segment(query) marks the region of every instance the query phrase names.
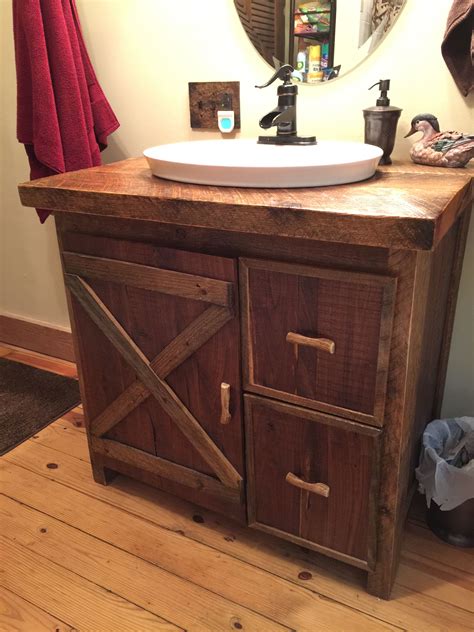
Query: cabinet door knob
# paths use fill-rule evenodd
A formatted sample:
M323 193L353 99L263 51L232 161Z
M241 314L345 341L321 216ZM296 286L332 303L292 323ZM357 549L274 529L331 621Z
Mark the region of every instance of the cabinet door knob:
M221 385L221 410L220 423L225 425L231 421L230 406L230 392L231 386L227 383L223 382Z
M309 483L303 480L297 476L293 473L289 472L286 476L286 482L296 487L312 493L315 493L324 497L328 497L330 492L330 487L323 483Z
M300 334L293 332L289 332L286 337L287 342L299 345L312 347L322 351L325 351L331 354L335 354L335 342L329 339L323 338L316 338L304 336Z

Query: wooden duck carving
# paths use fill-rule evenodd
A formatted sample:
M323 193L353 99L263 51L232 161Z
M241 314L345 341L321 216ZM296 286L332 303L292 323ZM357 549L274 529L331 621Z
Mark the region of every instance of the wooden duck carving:
M474 136L455 131L440 132L439 122L434 115L425 113L415 116L411 123L411 128L405 138L419 131L423 133L423 137L412 146L410 153L412 161L419 164L442 167L464 167L474 156Z

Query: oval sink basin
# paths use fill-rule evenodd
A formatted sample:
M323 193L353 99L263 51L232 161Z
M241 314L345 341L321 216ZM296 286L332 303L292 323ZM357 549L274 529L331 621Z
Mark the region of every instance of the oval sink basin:
M190 183L220 186L276 188L311 187L349 183L369 178L374 174L383 152L379 147L361 143L341 141L320 141L317 145L307 146L283 146L258 144L255 140L224 140L192 141L157 146L148 149L143 152L154 175L162 178Z

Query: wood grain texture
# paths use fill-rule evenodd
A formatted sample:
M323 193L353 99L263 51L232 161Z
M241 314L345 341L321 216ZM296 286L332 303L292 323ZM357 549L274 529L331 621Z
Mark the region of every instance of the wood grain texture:
M412 462L418 435L433 404L436 368L423 377L423 364L429 359L441 369L452 324L449 284L461 266L452 262L463 231L453 227L472 199L471 169L442 171L401 164L379 169L372 180L348 186L293 190L229 189L178 184L152 178L141 159L22 185L22 196L38 196L33 204L56 209L64 251L233 283L238 300L234 257L279 260L286 265L257 262L246 278L260 288L263 276L274 278L262 302L273 315L258 337L259 348L274 335L274 320L297 304L299 323L285 327L281 348L289 348L288 373L294 372L296 351L303 372L295 383L313 397L302 398L291 383L284 390L257 384L261 394L314 408L314 387L306 354L315 351L285 342L289 330L307 336L321 335L335 341L335 357L340 352L341 340L319 329L321 312L346 335L351 352L346 357L362 359L349 381L370 378L371 386L337 409L326 401L317 403L322 413L301 409L295 422L281 422L287 450L277 441L270 441L260 419L251 435L262 455L275 454L273 459L248 464L250 481L263 469L289 459L284 476L291 470L304 481L327 482L316 474L314 456L324 470L341 451L341 460L353 463L347 435L356 436L354 450L363 456L353 462L354 476L343 488L341 507L364 517L364 525L356 518L354 532L339 542L348 520L336 529L322 529L321 512L311 512L312 502L334 500L332 483L330 497L321 499L304 490L291 489L305 498L281 511L272 510L280 495L268 484L259 495L271 518L261 528L369 571L369 592L387 599L397 568L403 523L410 496ZM130 368L74 297L72 302L88 402L85 409L88 425L137 380L136 369L141 371L206 310L205 303L118 282L114 279L89 278L90 287L127 335L129 349L135 345L144 356ZM236 394L240 392L238 361L238 319L232 318L167 377L168 385L243 478L240 397L233 398L230 424L221 424L220 384L228 383ZM180 433L169 414L153 396L136 404L131 397L127 416L106 431L106 441L116 442L211 477L213 469ZM244 520L245 506L238 503L225 503L129 463L92 451L92 464L96 480L106 480L112 469ZM249 371L278 373L278 363L269 351L266 363L256 363L252 353L244 359ZM294 419L286 404L266 402L270 416ZM421 560L411 555L404 581L411 586ZM360 292L348 298L346 284L353 273L360 274ZM353 510L345 494L352 483L364 500ZM300 301L295 304L289 264L296 264ZM441 304L434 311L434 323L426 318L437 287ZM339 269L322 275L307 272L305 266ZM347 305L358 305L359 317L346 319ZM317 388L328 400L332 385L327 381ZM251 292L243 283L243 305L248 305ZM373 281L373 277L390 279L390 289ZM158 327L151 326L158 314L167 314ZM241 311L247 324L254 315L250 309ZM346 383L333 397L347 397ZM425 610L433 613L437 607L435 599ZM250 500L249 514L260 509ZM370 426L376 418L382 432ZM334 473L336 480L344 478L344 471ZM310 456L306 450L307 445L315 446ZM250 297L258 303L259 291ZM232 376L225 375L230 364ZM355 320L361 332L354 331Z
M232 314L227 309L217 306L212 306L204 312L170 342L150 364L151 368L160 378L164 379L214 335L218 330L232 318ZM102 412L90 424L92 434L99 437L110 430L150 396L150 391L137 379L129 386Z
M151 367L148 360L113 315L90 287L77 276L65 274L66 284L94 322L132 367L140 378L160 404L199 453L221 480L225 484L232 488L239 489L242 478L232 465L202 428L197 420L181 401L168 384L159 378Z
M242 317L246 356L244 367L245 382L248 390L381 426L383 422L383 416L396 279L390 277L256 260L241 260ZM331 340L336 351L332 354L308 344L302 346L288 344L294 341L294 332L301 336L300 340L326 339Z
M283 537L294 536L301 545L308 541L333 556L363 568L367 568L370 548L372 560L375 541L368 539L372 517L370 505L376 505L376 496L371 499L371 481L378 476L377 452L374 448L380 433L374 429L370 437L365 427L339 420L337 426L330 415L320 423L322 415L285 404L269 403L263 398L245 395L247 434L249 522L253 525L278 534ZM288 484L288 472L305 481L324 485L331 490L327 498Z
M150 367L160 375L163 370L169 385L241 476L243 472L243 457L240 397L233 398L229 425L220 424L220 386L223 381L231 384L235 393L240 393L239 331L238 320L227 308L138 288L91 279L90 284L111 313L118 315L121 325L151 361ZM137 381L137 376L73 297L71 304L84 380L86 423L90 431L98 419L103 425L106 437L210 477L215 476L215 472L154 397L149 397L149 389ZM185 273L190 273L236 285L236 263L228 259L172 249L143 242L118 240L83 234L66 233L60 237L70 250L94 257L98 256ZM92 451L91 456L94 478L105 484L113 471L133 476L150 484L229 515L240 521L245 520L245 507L222 500L224 493L218 497L160 476Z
M386 271L388 251L384 248L358 246L347 243L334 243L296 238L286 238L275 235L262 235L171 224L164 224L151 221L77 214L65 212L57 215L55 221L61 232L65 250L74 250L104 254L97 250L87 250L87 235L91 241L96 241L97 237L103 237L144 242L155 246L172 248L228 258L247 257L315 265L349 270L354 269L369 272Z
M394 428L389 431L392 438L400 431L399 438L398 472L396 494L392 499L392 503L398 503L394 527L395 533L392 548L388 547L380 548L380 557L382 561L389 550L393 560L386 567L387 572L391 565L391 579L393 583L396 565L400 554L400 536L413 490L416 485L414 470L418 463L422 434L426 426L436 415L436 396L439 380L444 381L443 352L445 345L444 341L453 326L450 322L450 293L457 290L456 285L459 281L459 267L457 251L458 245L464 239L465 220L463 215L456 226L446 235L433 253L418 253L415 271L412 309L410 322L408 326L409 336L409 349L406 378L404 386L404 407L401 427ZM377 572L374 578L369 578L369 583L376 582ZM385 485L391 484L384 477ZM399 258L394 255L394 262ZM387 537L386 544L391 540Z
M21 318L3 315L0 314L0 342L23 348L27 350L34 351L53 357L75 362L71 332L67 330L29 321Z
M98 257L93 257L76 253L64 252L63 257L66 273L86 278L99 279L172 295L207 302L226 307L233 307L232 285L226 282L169 270L164 270L150 266L140 265L128 262Z
M50 567L64 566L63 576L77 572L79 582L86 586L93 580L100 585L95 588L108 595L112 608L114 599L117 603L115 617L96 604L85 600L82 604L82 609L90 611L84 616L90 619L96 614L94 604L102 615L102 622L79 626L78 629L136 631L160 630L160 625L169 632L185 629L220 629L231 628L232 620L255 629L267 626L269 630L282 631L288 628L250 611L246 608L181 579L174 574L108 543L98 540L79 530L10 500L5 500L2 507L2 517L9 526L16 525L19 533L18 539L23 547L28 547L30 556L41 559L47 559ZM93 545L95 549L95 556L88 556L87 552ZM156 611L163 612L167 622L157 615ZM68 583L64 582L62 593L68 591ZM119 623L121 613L124 617L123 623ZM133 567L133 581L130 577L130 571ZM41 576L41 567L35 574ZM143 622L138 618L137 613L142 615ZM132 612L127 616L127 608ZM130 600L126 602L125 593ZM107 628L107 616L110 620ZM173 619L175 624L169 623Z
M375 599L363 590L363 572L322 555L317 555L289 542L269 536L256 530L238 526L235 522L201 508L198 513L203 522L194 520L197 510L193 505L127 478L118 478L114 485L106 489L91 481L89 463L63 455L34 441L23 449L14 451L0 465L3 490L7 496L89 534L151 561L158 560L188 581L199 580L205 588L218 593L223 590L240 602L254 603L257 612L276 611L291 619L294 629L308 627L313 632L315 624L325 628L350 629L357 625L358 614L366 614L366 624L380 630L384 624L413 632L427 629L437 631L449 629L470 632L472 625L473 590L472 557L468 550L454 548L438 540L420 521L419 512L413 516L404 535L401 562L391 601ZM200 600L195 599L190 603L182 601L180 608L187 608L196 615L200 612ZM43 465L54 460L59 457L57 470L47 470ZM87 452L85 434L77 433ZM244 565L234 566L232 560L240 561ZM340 605L340 611L333 609L332 605ZM204 565L207 573L199 572ZM50 543L55 544L54 534Z
M407 163L399 167L379 169L373 178L366 182L317 188L276 190L199 186L162 180L151 175L143 157L34 181L19 186L21 200L24 205L51 209L59 214L63 211L132 219L151 220L156 222L237 232L397 248L431 250L472 200L471 170L446 170L441 179L428 168L420 170Z
M8 520L9 525L14 525L26 536L31 533L34 545L46 558L59 556L67 545L66 539L73 541L78 548L73 560L87 575L96 577L98 581L114 582L116 588L124 589L124 570L119 562L136 557L138 581L125 592L141 604L153 589L156 594L151 600L151 607L168 615L174 602L178 611L172 619L192 630L237 629L230 620L227 628L215 627L219 622L222 627L225 607L238 609L233 616L244 615L241 623L253 624L252 631L272 629L272 623L296 630L311 631L317 626L323 629L344 629L350 620L351 630L377 630L392 629L391 624L351 607L345 607L332 599L322 600L316 591L310 590L297 576L303 560L294 559L293 583L270 571L232 554L232 541L223 539L238 526L228 522L224 531L219 525L211 526L214 521L207 512L205 523L194 522L191 515L175 513L175 520L180 521L179 528L159 525L161 512L173 519L166 501L150 504L147 518L125 510L110 502L106 502L34 475L23 468L11 466L6 474L9 495L36 511L32 512L21 511ZM104 541L119 549L110 562L120 575L119 579L108 580L102 564L81 559L87 539L78 540L74 535L75 528L97 539L102 552ZM41 479L54 497L45 517L44 510L47 505L41 495L39 484ZM201 626L197 623L207 607L212 609L213 599L217 613ZM50 536L34 536L37 526L47 528ZM127 495L115 487L115 497L126 499ZM72 528L56 529L58 520ZM215 535L214 540L201 541L200 531L205 537ZM233 540L236 549L241 549L240 536ZM250 610L259 615L253 621L248 618ZM194 598L189 603L184 599L194 591ZM189 529L195 530L196 539L188 536ZM172 577L168 587L166 580L168 572ZM18 473L16 485L12 469ZM94 516L94 520L87 519L87 513ZM228 554L223 554L222 547L228 549ZM64 498L57 494L64 489ZM255 555L262 555L258 546ZM57 541L59 551L53 551ZM174 594L180 587L184 592ZM243 550L250 548L250 540ZM41 523L36 512L41 512ZM91 485L92 492L99 487ZM85 512L85 502L90 504ZM191 624L194 615L196 622Z
M30 350L13 346L5 346L1 346L3 357L8 357L9 360L29 365L39 369L59 374L60 375L76 379L78 378L78 371L75 363L66 360L58 359Z
M0 632L75 632L73 628L47 613L43 610L8 590L2 587L0 590Z
M75 574L72 570L64 568L61 563L70 558L70 552L54 563L44 564L44 557L2 535L0 539L2 550L2 563L4 571L3 582L7 584L14 593L61 620L67 620L74 629L112 629L123 632L135 629L144 631L162 630L168 632L177 632L178 628L152 613L133 604L114 593Z
M393 250L390 261L392 272L397 274L398 287L391 346L389 376L386 407L386 420L381 461L381 480L378 513L378 532L377 561L374 572L368 575L368 591L383 598L389 598L399 558L401 532L406 515L409 490L406 474L413 447L410 443L414 422L416 391L419 377L423 330L427 305L427 299L431 266L431 253L415 252Z
M199 491L223 498L229 502L241 502L240 489L228 488L215 479L196 471L147 453L141 450L107 439L92 437L91 446L95 452L141 469Z
M454 252L454 260L451 265L451 272L449 282L449 291L447 299L446 312L443 331L441 335L442 342L439 360L435 398L433 406L433 417L436 418L441 414L441 409L448 366L449 354L453 329L457 300L461 276L463 261L467 240L471 216L471 209L467 209L464 214L460 217L456 233L456 242Z

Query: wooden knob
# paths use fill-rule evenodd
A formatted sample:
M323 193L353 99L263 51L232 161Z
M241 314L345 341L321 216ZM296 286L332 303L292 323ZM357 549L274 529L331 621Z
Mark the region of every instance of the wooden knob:
M286 337L287 342L299 345L312 347L313 348L333 354L335 353L335 342L329 339L323 338L316 338L304 336L300 334L293 332L289 332Z
M230 406L230 392L231 386L227 383L223 382L221 385L221 410L220 423L225 425L231 421Z
M297 476L293 473L289 472L286 476L285 480L290 484L296 487L312 493L315 493L324 497L328 497L330 492L330 487L323 483L309 483L303 480Z

